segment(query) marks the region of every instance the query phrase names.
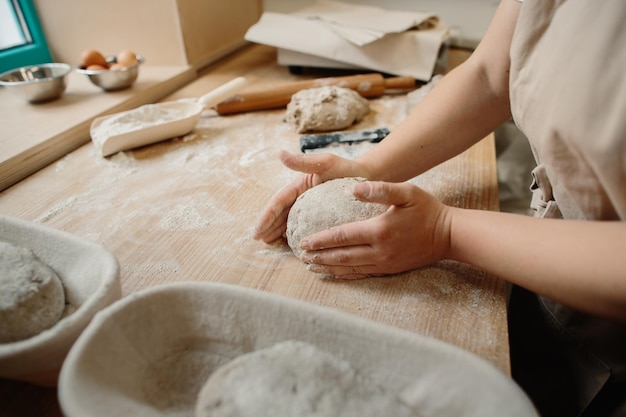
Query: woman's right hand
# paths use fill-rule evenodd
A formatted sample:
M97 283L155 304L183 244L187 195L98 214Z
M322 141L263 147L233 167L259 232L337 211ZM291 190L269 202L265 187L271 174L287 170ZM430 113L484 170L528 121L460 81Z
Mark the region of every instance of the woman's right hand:
M278 156L282 163L290 169L304 173L296 179L276 193L270 200L263 211L260 219L255 228L253 238L269 243L283 236L286 230L287 217L291 207L299 196L310 188L332 179L346 177L361 177L369 179L366 170L354 161L342 158L333 154L293 154L282 150Z

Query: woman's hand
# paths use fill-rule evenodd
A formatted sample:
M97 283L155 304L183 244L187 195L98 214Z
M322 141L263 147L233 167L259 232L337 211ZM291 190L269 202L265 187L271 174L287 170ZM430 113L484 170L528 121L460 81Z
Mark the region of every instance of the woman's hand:
M253 238L269 243L283 236L286 230L286 224L289 211L298 196L310 188L331 179L343 177L361 177L368 178L365 170L355 161L344 159L332 154L292 154L281 150L279 157L282 163L287 167L293 170L302 172L303 174L275 194L267 204L255 229Z
M391 206L385 213L368 220L346 224L315 234L305 239L301 245L304 250L301 259L309 264L309 269L314 272L333 275L340 278L359 278L403 272L430 264L447 256L450 244L450 224L447 207L430 194L409 183L366 182L355 185L354 196L363 201L387 204Z

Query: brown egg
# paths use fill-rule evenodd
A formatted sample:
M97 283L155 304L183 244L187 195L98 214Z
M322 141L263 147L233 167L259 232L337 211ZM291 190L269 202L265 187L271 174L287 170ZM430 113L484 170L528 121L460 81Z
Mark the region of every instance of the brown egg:
M124 51L119 52L116 57L117 63L121 66L126 67L134 65L138 63L138 61L135 53L131 51L127 50L122 50Z
M113 70L125 68L127 67L118 63L113 63L115 64L111 64L109 67L110 70Z
M91 65L99 65L103 67L107 67L107 63L105 57L99 52L93 49L87 49L82 52L81 57L81 66L85 67L89 67Z
M93 64L86 67L87 70L106 70L109 69L105 66L100 65L96 64Z

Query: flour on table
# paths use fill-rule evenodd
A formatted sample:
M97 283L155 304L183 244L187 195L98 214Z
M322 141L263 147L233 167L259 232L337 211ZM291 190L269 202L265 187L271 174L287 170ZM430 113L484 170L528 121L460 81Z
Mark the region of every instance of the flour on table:
M362 202L354 197L353 192L354 186L359 182L366 181L362 178L340 178L325 182L306 191L300 195L290 210L288 217L286 234L288 243L295 255L299 258L302 252L300 245L303 239L313 234L342 224L369 219L386 211L388 206L382 204Z
M168 108L154 104L148 104L139 107L133 110L127 111L107 118L99 125L91 130L91 134L92 140L96 147L100 150L107 139L112 136L128 133L148 127L157 125L183 118L186 114L182 111L178 109Z
M333 417L416 416L415 410L397 396L355 370L350 363L312 345L303 342L285 341L268 348L242 355L216 370L210 377L200 392L196 406L196 417L290 417L294 416L307 417Z
M311 131L328 131L344 129L361 120L370 111L369 102L355 91L347 88L332 86L321 87L302 90L293 95L287 109L285 120L294 126L297 132L301 133Z
M0 343L8 343L23 340L36 335L57 323L62 317L65 307L65 297L63 285L55 271L40 261L31 250L8 243L0 241Z

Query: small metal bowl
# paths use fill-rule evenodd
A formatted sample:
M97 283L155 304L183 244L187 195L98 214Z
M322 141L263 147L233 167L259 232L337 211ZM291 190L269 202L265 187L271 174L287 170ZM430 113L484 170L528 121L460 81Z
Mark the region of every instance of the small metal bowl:
M144 62L144 58L140 55L136 55L138 63L127 67L113 69L95 70L89 70L83 67L77 68L76 71L87 76L92 83L106 91L112 91L124 89L132 86L138 76L139 70L139 66ZM110 56L106 58L108 64L112 64L116 63L116 56Z
M46 63L18 68L0 74L0 85L4 86L9 90L25 98L31 103L36 103L53 100L59 98L64 92L66 88L66 76L71 70L71 66L64 63Z

